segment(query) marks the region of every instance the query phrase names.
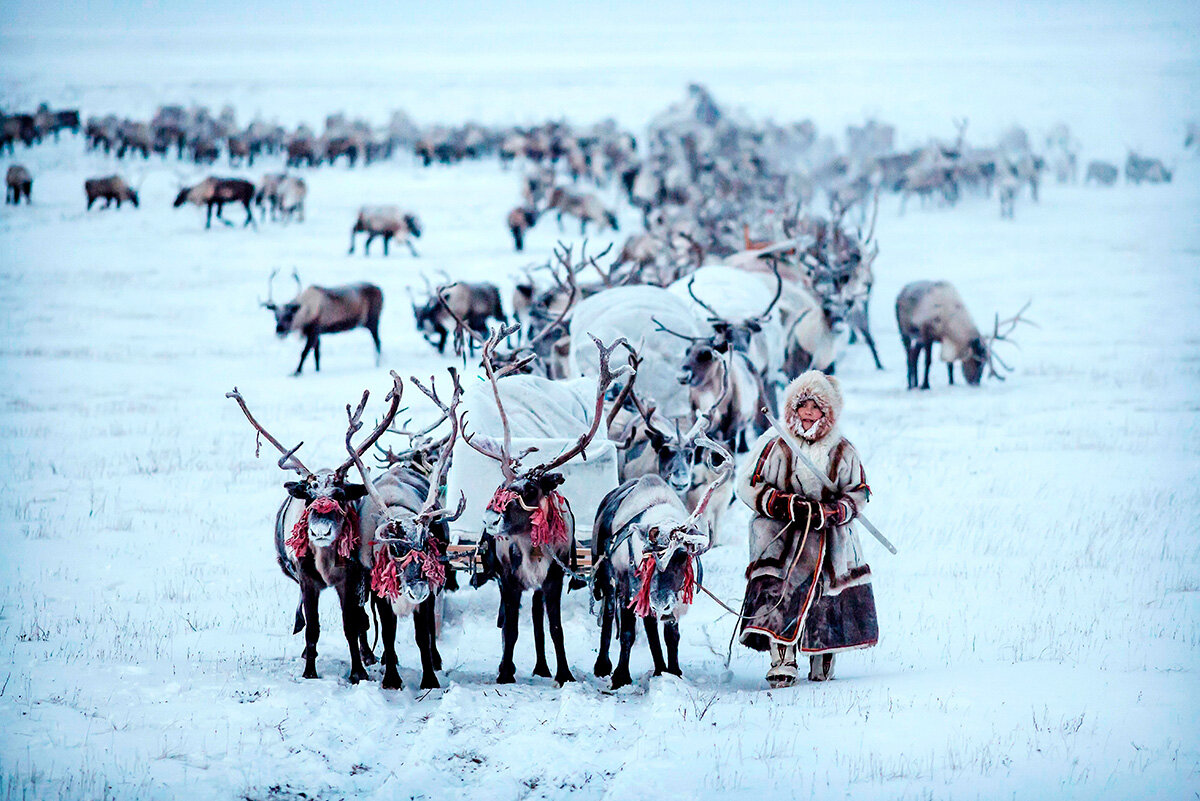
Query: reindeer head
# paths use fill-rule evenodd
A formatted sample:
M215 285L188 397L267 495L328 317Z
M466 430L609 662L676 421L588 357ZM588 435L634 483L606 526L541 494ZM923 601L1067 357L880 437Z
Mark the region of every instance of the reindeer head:
M530 537L534 546L556 546L567 542L572 533L573 518L566 500L556 491L565 479L558 469L577 455L582 454L595 436L604 418L604 403L608 388L613 381L631 369L624 366L614 372L609 369L609 360L613 350L626 343L622 337L606 348L599 339L592 337L599 351L600 367L595 405L591 426L572 446L551 460L528 469L521 468L521 461L532 451L526 451L514 457L511 452L511 432L498 387L498 379L513 372L517 365L510 365L497 372L492 358L500 341L516 331L519 325L498 328L483 346L483 365L490 381L503 429L502 442L483 436L464 434L465 441L478 452L499 462L504 478L488 505L484 520L484 533L489 536Z
M680 604L691 604L696 578L696 559L710 547L711 536L702 520L712 495L732 474L733 460L728 450L705 437L706 445L722 455L722 466L716 479L709 485L694 511L683 520L667 515L639 524L634 533L642 546L642 560L637 570L633 601L636 615L644 616L652 611L658 618L671 618Z
M432 378L428 389L413 376L409 379L442 410L443 416L434 426L445 420L450 420L451 431L443 442L439 458L430 475L426 497L420 512L389 505L377 489L361 459L361 450L352 446L351 437L361 426L361 418L368 396L366 392L356 411L347 406L349 424L346 440L347 450L381 516L374 533L374 543L378 549L373 555L372 589L379 595L393 601L402 596L411 603L419 604L445 584L445 558L439 542L446 542L445 524L461 515L465 506L465 497L461 497L456 512L449 512L439 503L438 496L448 473L452 449L459 430L457 411L462 392L457 372L449 367L454 392L449 405L442 404Z
M422 230L420 221L416 215L412 213L406 213L404 216L404 220L407 228L414 238L420 238L422 234Z
M301 306L296 299L283 304L276 304L273 300L273 281L278 271L278 267L270 274L268 289L268 301L260 302L261 306L273 312L276 322L275 334L280 338L286 338L293 329L294 319ZM293 270L292 275L297 285L297 298L302 287L297 271Z
M278 462L279 468L298 472L301 480L285 482L284 486L290 496L305 502L304 518L307 531L306 545L297 544L293 551L299 555L308 544L318 548L331 546L346 529L356 525L357 503L368 491L368 487L362 484L350 483L347 479L348 470L357 458L374 444L392 422L398 410L402 389L399 377L392 373L394 384L388 398L391 402L388 412L367 440L351 451L352 456L335 469L309 470L295 455L304 442L288 450L256 421L236 387L225 396L235 400L260 437L266 438L282 455ZM256 456L258 455L260 442L256 442ZM366 400L366 392L360 410Z

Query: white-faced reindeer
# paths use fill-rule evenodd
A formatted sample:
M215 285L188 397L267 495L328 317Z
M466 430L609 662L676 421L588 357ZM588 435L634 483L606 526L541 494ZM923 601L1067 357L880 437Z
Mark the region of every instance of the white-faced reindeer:
M773 365L758 364L750 356L753 337L762 331L763 321L768 317L778 301L782 291L782 278L778 277L776 294L762 313L737 323L724 320L718 312L695 295L692 280L688 281L687 290L695 302L709 313L708 322L714 332L710 335L697 337L671 330L656 321L659 329L689 342L678 380L689 387L689 397L693 413L697 418L706 414L712 421L712 436L732 448L742 452L756 433L748 437L747 430L754 426L761 431L766 424L761 411L763 407L774 408L774 393L768 389L766 373Z
M609 368L609 356L625 340L618 340L607 348L598 340L600 370L596 398L590 429L565 451L548 461L526 469L521 463L528 451L513 457L509 422L501 400L498 382L509 368L496 372L491 359L498 342L515 331L515 326L505 326L493 333L483 348L483 364L491 384L503 430L502 442L464 432L465 441L478 452L499 462L505 480L496 490L485 512L480 547L499 584L501 595L499 622L503 632L503 653L496 682L503 684L515 682L514 650L518 638L521 597L526 590L533 590L534 639L537 658L533 673L537 676L551 676L546 662L542 626L543 611L548 619L557 662L554 678L560 684L574 680L566 658L560 609L565 569L574 552L574 516L568 502L557 489L565 479L559 468L577 455L582 454L597 433L604 418L604 397L611 382L629 368L623 367L612 373Z
M409 462L397 462L373 481L350 437L361 427L361 416L368 397L366 392L355 413L346 408L350 423L346 438L347 451L362 477L368 496L359 512L360 561L369 572L371 590L383 637L383 689L401 689L402 681L397 670L395 638L398 617L411 615L422 666L421 689L440 687L435 671L441 669L441 658L437 648L436 599L451 578L451 589L456 588L446 558L448 539L445 525L462 514L466 498L460 498L456 512L445 508L438 500L450 466L451 452L460 427L457 412L462 390L456 370L449 368L453 389L449 406L440 400L433 379L428 389L413 376L409 379L441 409L451 428L432 471L426 476Z
M276 514L275 543L278 562L285 575L299 583L302 600L296 612L294 633L304 630L306 640L304 678L318 679L315 661L320 630L318 607L320 591L328 587L335 588L341 605L343 629L350 651L351 667L348 679L353 684L368 678L364 665L373 664L374 658L366 639L367 617L363 607L366 596L366 576L358 556L360 536L357 503L367 492L365 485L347 482L347 473L355 460L348 459L335 469L308 470L295 455L302 443L289 450L261 426L252 415L236 387L225 396L235 400L254 429L282 454L278 462L280 468L297 472L301 480L284 483L289 496ZM400 378L392 372L393 386L387 397L390 404L382 420L367 439L353 449L360 458L387 429L397 413L403 388Z
M597 511L592 547L594 571L593 596L602 603L600 646L593 673L603 677L613 669L608 655L614 618L618 619L620 654L617 669L612 674L612 689L630 685L629 658L636 635L636 618L641 616L654 663L654 676L665 672L682 676L678 660L679 619L691 605L696 583L702 576L698 557L711 546L710 532L701 520L715 490L728 479L733 467L732 455L715 443L710 443L725 456L725 466L690 514L672 488L657 474L627 481L608 494ZM663 620L667 652L664 662L658 631L658 621Z
M925 355L925 373L919 389L928 390L933 343L939 343L942 361L947 363L949 384L954 385L953 370L954 362L960 362L967 384L974 386L980 384L986 367L990 376L1003 380L1005 376L996 368L997 363L1003 370L1012 370L994 351L996 342L1009 341L1008 337L1020 322L1033 323L1022 318L1031 301L1015 315L1002 321L996 314L992 335L982 335L972 319L956 289L948 282L917 281L904 286L896 301L896 313L901 339L907 355L908 389L918 388L918 361L923 348Z
M414 257L419 256L410 237L420 238L422 232L420 221L414 213L405 211L396 206L364 206L360 209L351 233L349 253L351 256L355 251L356 234L365 232L367 236L363 255L368 255L371 242L377 237L383 237L384 257L388 255L390 241L396 237L406 244Z
M294 332L305 338L305 346L294 375L300 375L310 350L314 353L315 370L319 371L320 355L319 339L322 334L329 334L364 328L370 333L376 352L376 367L382 354L378 329L383 300L382 290L373 284L361 283L332 287L320 287L312 285L302 290L298 274L293 271L298 293L292 301L281 305L275 304L271 296L271 289L277 269L270 275L268 300L260 304L275 315L277 336L282 339Z

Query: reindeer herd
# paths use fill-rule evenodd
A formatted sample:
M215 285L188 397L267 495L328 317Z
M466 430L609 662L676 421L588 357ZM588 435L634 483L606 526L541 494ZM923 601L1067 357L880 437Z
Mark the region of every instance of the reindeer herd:
M498 584L501 646L497 683L513 683L523 595L529 593L536 659L532 675L573 682L562 623L564 589L587 589L600 632L593 672L617 688L631 683L629 660L640 618L656 672L679 674L680 620L704 586L701 557L719 543L738 456L767 428L789 379L810 368L832 374L851 344L865 344L877 370L885 370L870 323L881 196L898 195L902 213L915 194L920 205L954 206L970 195L996 197L1006 218L1023 192L1036 203L1043 174L1074 182L1080 148L1064 125L1053 129L1039 149L1019 127L986 146L969 143L963 119L954 139L898 151L893 127L874 121L847 129L844 150L809 121L785 125L747 122L728 115L703 87L691 86L684 100L657 115L639 138L609 120L583 128L559 120L523 127L417 125L398 112L384 129L332 114L321 133L255 120L240 128L233 111L163 105L149 121L93 116L83 128L88 148L124 159L177 158L211 166L224 154L232 168L277 156L287 167L255 181L212 176L179 192L173 204L205 207L207 229L229 204L245 210L244 228L269 219L303 222L308 185L296 171L325 165L366 166L406 149L429 169L492 156L517 179L517 203L503 220L516 252L528 249L530 232L552 215L559 235L578 222L580 236L624 233L620 244L589 255L586 244L559 242L547 260L515 275L507 307L500 286L448 276L411 299L415 328L438 354L479 362L488 392L465 391L455 367L442 386L408 379L431 404L436 421L417 431L395 425L406 383L395 373L378 423L357 443L370 394L345 411L345 461L314 472L259 423L236 387L230 394L256 432L280 453L279 468L295 473L275 518L275 542L280 568L300 589L294 630L305 634L303 677L316 678L320 593L331 586L339 598L353 684L366 679L375 658L367 636L373 611L383 640L382 687L401 687L395 640L398 618L412 616L423 688L438 687L440 607L463 571L473 587ZM894 303L910 389L928 390L934 343L953 383L955 362L968 386L1009 371L996 346L1009 342L1026 309L981 331L954 285L921 279L906 285ZM274 314L277 336L299 335L305 343L294 374L301 375L310 351L320 371L320 336L363 328L372 336L378 368L383 291L373 283L306 287L294 271L295 298L274 300L274 271L262 306ZM416 212L397 205L362 206L351 228L350 255L382 238L383 255L402 243L414 259L424 228ZM140 204L137 189L115 173L85 182L86 205ZM596 503L584 499L569 480L591 456L591 470L612 468ZM1126 181L1160 183L1173 177L1161 161L1128 154ZM32 177L15 165L8 170L9 197L29 201ZM1115 165L1093 160L1084 180L1110 186L1120 172ZM453 477L479 457L496 472ZM399 452L382 442L388 434L409 439ZM556 656L553 673L546 657L545 622ZM366 459L373 447L383 469L374 474ZM615 669L609 655L614 631L620 648ZM640 230L622 230L621 218L641 221Z

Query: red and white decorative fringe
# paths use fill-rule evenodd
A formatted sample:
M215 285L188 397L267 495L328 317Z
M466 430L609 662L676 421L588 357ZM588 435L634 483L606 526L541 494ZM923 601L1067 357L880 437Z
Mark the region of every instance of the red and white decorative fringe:
M419 562L422 572L429 583L441 589L445 583L445 567L439 560L440 553L436 539L427 538L425 551L412 550L398 563L392 557L390 549L386 543L379 543L371 575L371 587L376 594L390 601L395 599L400 595L399 572L415 561Z
M561 510L566 502L559 492L550 492L544 502L530 513L532 530L531 539L534 547L551 546L565 544L569 539L566 523ZM511 489L501 488L496 491L487 508L502 514L509 504L519 499L519 494Z
M637 571L640 583L638 591L630 600L627 608L632 608L636 615L640 617L645 617L651 614L650 595L650 587L656 568L656 561L652 555L645 555ZM689 605L693 603L695 582L693 556L687 554L684 570L684 581L680 591L679 603Z
M285 544L297 559L302 559L307 555L309 546L308 529L308 521L310 513L326 514L336 511L341 511L344 519L342 530L335 542L338 555L343 558L349 558L352 552L358 545L358 516L354 506L347 504L344 508L331 498L323 497L313 501L306 506Z

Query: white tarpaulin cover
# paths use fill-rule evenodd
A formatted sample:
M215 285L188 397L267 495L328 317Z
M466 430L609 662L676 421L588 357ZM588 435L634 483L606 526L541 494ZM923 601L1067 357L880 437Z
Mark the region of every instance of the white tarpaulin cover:
M587 378L556 382L534 376L513 376L499 380L501 396L510 423L513 455L533 446L539 449L525 458L526 466L548 461L574 444L589 429L595 402L596 380ZM596 511L603 497L618 484L617 453L602 427L586 451L586 462L578 455L560 468L566 480L559 490L571 505L576 525L576 540L589 544ZM456 442L447 482L448 505L455 506L460 492L467 498L463 515L449 526L453 542L478 540L484 509L504 479L498 462L479 453L460 439ZM462 407L465 411L466 430L501 440L503 433L490 382L470 381L464 388Z

